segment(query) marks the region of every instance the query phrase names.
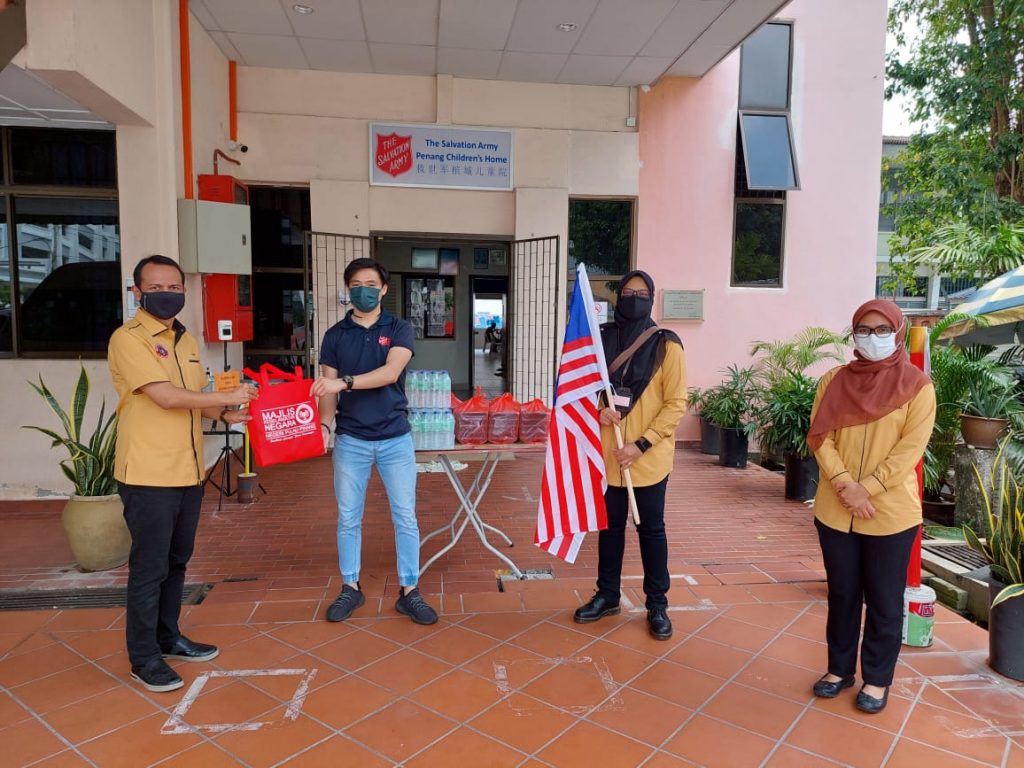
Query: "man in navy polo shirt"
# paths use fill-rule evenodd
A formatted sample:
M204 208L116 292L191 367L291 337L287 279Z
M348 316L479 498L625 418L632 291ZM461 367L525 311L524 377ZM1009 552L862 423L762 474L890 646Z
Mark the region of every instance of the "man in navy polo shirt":
M344 278L353 308L325 334L320 353L321 375L312 385L312 394L318 397L319 412L327 421L335 414L334 483L339 512L337 531L340 570L343 580L342 591L326 612L328 622L344 621L366 600L359 586L361 551L361 529L367 485L372 467L376 465L388 496L394 525L400 593L395 609L420 624L435 624L438 614L424 601L418 589L420 535L415 512L416 464L405 390L405 369L413 355L414 332L410 324L383 311L380 304L389 287L389 271L373 259L360 258L345 267ZM329 440L330 424L325 422L325 445Z

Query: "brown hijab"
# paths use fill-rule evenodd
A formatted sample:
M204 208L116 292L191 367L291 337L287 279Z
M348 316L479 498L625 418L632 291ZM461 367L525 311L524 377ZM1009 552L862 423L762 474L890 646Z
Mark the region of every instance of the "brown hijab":
M855 350L855 360L843 367L830 382L822 397L807 438L809 446L816 451L830 432L840 428L872 422L908 403L931 379L910 362L904 344L907 330L902 311L894 302L877 299L866 302L853 315L853 327L857 326L864 316L872 311L882 314L897 331L896 349L892 355L880 361L870 361Z

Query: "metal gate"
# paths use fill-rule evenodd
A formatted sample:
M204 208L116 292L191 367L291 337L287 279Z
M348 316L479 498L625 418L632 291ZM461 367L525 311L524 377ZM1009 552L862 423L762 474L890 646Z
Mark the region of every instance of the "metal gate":
M512 394L520 403L538 397L551 404L554 387L557 362L556 357L559 328L557 321L559 273L559 236L513 241L510 267L512 308L508 344Z
M339 297L344 285L343 275L346 266L356 259L372 256L372 242L370 237L316 232L305 232L305 241L310 285L306 286L307 296L311 297L312 311L307 312L307 338L311 339L309 346L311 367L316 371L319 344L330 327L342 319L347 309L341 306Z

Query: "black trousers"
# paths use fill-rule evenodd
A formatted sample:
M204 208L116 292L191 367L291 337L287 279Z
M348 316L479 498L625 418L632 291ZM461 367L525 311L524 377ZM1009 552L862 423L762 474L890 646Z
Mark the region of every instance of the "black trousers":
M173 645L180 635L178 624L187 563L192 555L203 493L203 486L173 487L156 487L119 484L119 493L124 506L124 516L132 538L129 562L126 620L126 638L129 657L132 666L140 666L161 655L161 649Z
M835 530L815 520L825 565L828 590L828 613L826 631L828 650L828 673L843 677L853 675L856 669L858 640L860 635L862 608L867 605L861 653L862 678L866 684L883 687L891 685L902 641L903 602L910 554L918 530L917 526L892 535L873 536Z
M637 528L644 573L643 585L647 608L668 606L666 595L670 586L667 545L664 518L665 499L668 477L655 485L634 488L641 523ZM609 486L605 494L608 528L599 532L598 593L617 603L620 597L621 573L624 554L626 525L629 518L628 495L625 488Z

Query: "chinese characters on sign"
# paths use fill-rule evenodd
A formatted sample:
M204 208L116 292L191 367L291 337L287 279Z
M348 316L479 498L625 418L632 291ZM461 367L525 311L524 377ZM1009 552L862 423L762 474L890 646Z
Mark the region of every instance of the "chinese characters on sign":
M508 191L513 188L512 171L512 131L417 125L370 123L370 183L374 185L413 186Z

